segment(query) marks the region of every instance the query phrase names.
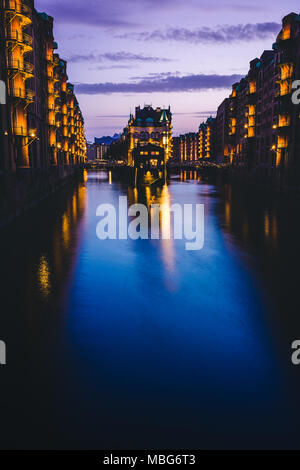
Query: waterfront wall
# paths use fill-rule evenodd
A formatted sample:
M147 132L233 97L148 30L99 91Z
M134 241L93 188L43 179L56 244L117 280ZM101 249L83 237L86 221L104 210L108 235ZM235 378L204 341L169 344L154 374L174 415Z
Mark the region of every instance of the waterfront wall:
M76 175L86 160L86 141L84 131L84 120L72 84L68 82L67 63L55 52L58 46L53 37L53 18L44 13L36 12L33 0L3 0L0 5L0 79L5 91L5 103L1 99L0 110L0 226L21 212L46 196L71 177Z

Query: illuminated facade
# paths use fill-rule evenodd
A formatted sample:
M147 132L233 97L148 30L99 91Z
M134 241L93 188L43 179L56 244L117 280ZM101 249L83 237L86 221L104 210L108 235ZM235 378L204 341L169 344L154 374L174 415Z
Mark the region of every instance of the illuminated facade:
M135 116L131 115L127 126L125 132L128 142L129 147L128 154L128 165L134 165L134 149L145 146L150 144L157 147L158 156L160 155L161 149L163 149L164 157L164 162L168 161L172 154L171 124L172 120L172 116L170 108L166 109L158 108L154 109L150 106L146 105L143 109L136 107L135 112ZM152 150L154 158L152 159L155 164L155 157L154 150Z
M67 82L66 62L55 53L57 46L53 37L53 18L44 13L39 13L34 9L34 0L2 0L0 10L0 39L1 43L0 60L0 78L5 82L7 90L7 104L1 107L1 169L5 171L5 178L12 189L13 180L17 183L21 178L30 180L31 191L35 184L40 187L41 181L35 181L34 176L50 180L61 179L73 172L73 169L85 161L86 153L86 142L84 132L84 121L72 85ZM23 201L25 205L26 194Z
M210 116L205 123L201 123L199 127L199 132L198 137L199 141L198 148L198 157L201 161L201 159L215 159L216 139L216 120Z
M229 98L225 121L228 119L228 139L220 143L220 135L218 139L218 148L224 156L228 155L230 164L237 167L243 167L262 180L271 178L279 181L283 184L298 184L300 177L300 106L292 102L292 82L300 79L300 15L292 13L282 19L282 28L272 50L264 51L261 57L250 62L250 68L247 76L238 83L234 84ZM221 126L217 121L217 126ZM221 117L217 116L218 121Z
M172 139L172 153L173 159L181 162L182 163L195 162L198 158L198 133L188 133L179 136Z
M300 106L292 103L292 81L300 79L300 15L290 14L283 19L282 28L273 47L275 54L275 61L277 69L277 85L275 94L276 114L274 121L274 127L275 137L273 146L275 157L276 167L281 168L284 172L289 180L294 179L298 181L300 177L299 158L300 160Z

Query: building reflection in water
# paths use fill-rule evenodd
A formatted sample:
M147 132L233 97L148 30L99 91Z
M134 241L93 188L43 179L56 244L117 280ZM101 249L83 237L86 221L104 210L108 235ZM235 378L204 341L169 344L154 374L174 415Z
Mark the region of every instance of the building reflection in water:
M175 259L173 233L172 228L171 219L174 220L174 217L171 218L170 213L171 205L171 201L169 189L167 185L162 188L160 202L162 209L160 214L161 224L161 231L162 239L161 244L162 258L165 269L168 273L174 273L175 269Z
M273 252L278 249L278 217L279 205L272 198L268 198L266 194L262 194L244 189L239 186L225 185L223 192L223 197L224 229L229 233L247 245L248 250L252 245L253 248L267 250Z
M70 270L73 264L73 255L76 251L76 246L78 242L78 230L80 230L80 222L87 206L86 187L87 175L84 175L84 182L79 184L69 195L66 200L66 204L63 210L53 222L51 233L52 233L52 238L46 247L46 253L41 254L37 266L37 273L38 283L40 287L40 293L44 299L48 299L55 294L54 289L63 284L62 280L70 275Z
M172 203L168 186L166 184L162 187L154 185L149 186L134 188L128 187L128 191L127 195L128 199L128 206L138 203L144 204L148 207L149 220L148 218L149 228L149 237L152 246L156 247L160 255L165 272L166 287L169 288L171 284L170 278L168 276L176 273L173 233L173 224L174 218L171 212L170 213ZM151 240L151 206L151 205L160 204L159 223L159 234L160 240Z
M185 170L181 170L180 175L180 180L183 181L191 180L192 181L199 181L201 180L201 176L198 172L197 170L189 171Z
M131 188L116 182L109 184L108 174L89 174L88 187L89 206L87 212L87 194L85 184L50 199L8 230L8 236L0 244L1 261L2 313L0 317L0 331L16 358L7 371L11 374L9 392L2 401L5 405L1 411L8 448L18 442L30 449L36 441L42 449L49 443L56 448L90 448L98 441L107 449L123 443L127 449L142 436L141 448L149 442L149 436L163 415L165 425L173 428L169 442L176 442L179 428L187 430L187 441L196 447L200 436L209 445L224 444L224 436L231 434L229 445L236 440L241 445L261 445L263 437L271 435L276 428L279 441L290 447L290 436L285 429L293 429L293 446L299 443L298 385L291 373L292 366L286 359L294 333L299 330L299 293L297 270L300 263L298 245L300 229L297 223L298 207L279 204L233 186L226 187L197 182L198 177L193 172L194 184L176 182L164 187ZM173 202L205 204L207 239L204 250L198 253L187 253L181 240L128 240L100 242L95 235L97 205L101 202L117 204L120 195L128 195L128 203L165 204L160 219L162 233L173 232L168 211ZM153 448L167 447L164 426ZM9 426L13 409L19 426ZM268 290L277 307L269 306ZM246 424L247 431L240 441L240 431ZM251 265L258 275L250 275L247 268Z
M50 273L49 264L49 263L45 255L41 255L38 267L38 276L41 294L45 297L48 297L51 291Z

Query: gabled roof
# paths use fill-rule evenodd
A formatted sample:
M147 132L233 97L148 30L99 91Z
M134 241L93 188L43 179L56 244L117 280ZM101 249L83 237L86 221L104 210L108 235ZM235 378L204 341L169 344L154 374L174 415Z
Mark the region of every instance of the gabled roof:
M159 108L153 109L152 106L146 106L142 109L136 106L135 113L135 117L132 118L133 124L134 125L139 127L160 126L166 123L171 121L172 115L170 109L163 109Z

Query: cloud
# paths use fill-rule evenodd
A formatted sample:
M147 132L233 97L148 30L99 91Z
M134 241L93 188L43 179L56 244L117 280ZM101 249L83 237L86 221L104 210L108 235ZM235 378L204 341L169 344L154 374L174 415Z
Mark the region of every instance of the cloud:
M113 65L103 66L89 67L89 70L96 70L100 71L109 70L117 70L121 69L128 70L135 69L135 70L139 67L136 65L125 65L119 64L121 65Z
M110 82L90 84L82 83L77 84L76 91L79 94L95 95L100 94L127 93L149 93L172 92L180 92L197 91L213 89L223 89L230 88L232 84L240 80L243 76L239 75L209 75L199 74L201 75L173 76L169 76L165 78L157 79L143 79L135 82L121 83L114 83Z
M50 15L54 17L56 22L67 24L84 24L97 27L123 27L127 28L137 26L134 22L125 19L122 6L120 0L108 2L105 0L81 0L37 0L35 5L37 9L45 11Z
M174 72L152 72L145 75L135 76L134 76L129 79L134 80L141 80L152 79L150 80L166 78L172 76L180 76L180 72L178 71Z
M55 18L55 22L62 24L85 25L101 28L133 28L141 25L141 23L147 23L150 15L160 13L168 16L172 13L178 14L180 19L183 13L196 14L207 11L210 12L254 11L261 10L264 6L255 4L243 4L220 1L208 2L204 0L112 0L36 0L34 5L38 11L45 11Z
M281 27L279 23L273 22L266 22L266 23L227 25L220 25L215 28L204 27L195 29L177 28L171 28L164 30L155 30L151 32L127 33L116 36L123 39L130 38L146 41L171 41L195 43L205 43L203 44L213 43L224 44L236 42L249 41L265 39L279 32Z
M128 52L111 52L99 54L90 53L88 54L75 54L67 58L68 62L76 63L81 62L100 62L104 61L117 62L140 62L144 63L151 62L153 63L158 62L172 62L172 60L167 58L160 57L150 56Z

